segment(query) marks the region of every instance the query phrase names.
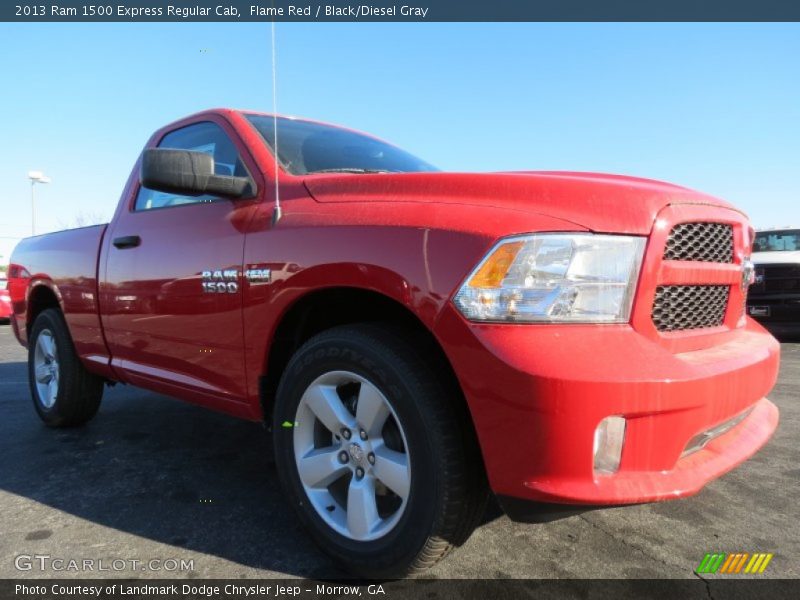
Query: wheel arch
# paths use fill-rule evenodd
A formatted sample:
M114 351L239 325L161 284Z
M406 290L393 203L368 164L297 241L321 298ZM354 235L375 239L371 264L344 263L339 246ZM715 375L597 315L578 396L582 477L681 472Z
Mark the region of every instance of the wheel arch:
M414 312L397 300L379 292L362 288L342 286L313 291L300 297L284 312L275 329L268 348L259 390L261 406L265 422L270 423L275 394L281 377L292 355L311 337L328 329L343 325L369 322L393 325L420 344L422 351L431 355L444 382L457 396L469 415L466 400L451 363L438 340L430 329Z
M25 318L26 333L29 338L31 329L38 315L46 309L55 308L63 313L63 309L59 295L56 289L48 283L43 281L33 283L30 287L27 298Z

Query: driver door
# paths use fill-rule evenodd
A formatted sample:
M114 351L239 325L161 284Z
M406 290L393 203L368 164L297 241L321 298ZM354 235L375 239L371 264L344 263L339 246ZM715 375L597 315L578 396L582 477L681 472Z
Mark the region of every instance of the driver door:
M193 197L151 190L139 185L107 233L110 241L102 286L104 313L103 322L114 368L127 382L206 404L222 401L242 402L247 396L243 336L241 275L245 234L239 223L247 221L249 202L205 196ZM208 152L214 156L216 174L250 176L242 156L231 136L219 122L203 121L174 130L163 137L158 147Z

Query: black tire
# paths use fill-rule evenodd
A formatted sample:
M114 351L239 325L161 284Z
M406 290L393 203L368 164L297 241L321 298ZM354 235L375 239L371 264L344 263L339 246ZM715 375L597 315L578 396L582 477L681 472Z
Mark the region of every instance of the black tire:
M360 577L387 578L407 576L430 568L467 540L483 515L488 497L488 487L477 441L461 392L444 377L433 353L424 350L425 344L389 325L361 324L337 327L314 336L295 353L286 369L279 385L273 417L275 457L280 479L299 517L321 549L348 571ZM304 392L317 378L335 371L348 371L366 379L382 393L402 427L410 457L410 486L404 510L394 526L379 539L358 541L338 532L321 518L304 490L295 458L293 428L284 425L294 422Z
M67 326L61 313L56 309L48 309L41 312L37 317L32 328L28 346L28 359L29 383L34 406L42 421L50 427L71 427L83 425L97 413L102 398L104 386L103 379L87 371L78 358ZM53 403L47 402L41 397L37 384L35 360L39 338L43 334L51 334L57 353L57 390Z

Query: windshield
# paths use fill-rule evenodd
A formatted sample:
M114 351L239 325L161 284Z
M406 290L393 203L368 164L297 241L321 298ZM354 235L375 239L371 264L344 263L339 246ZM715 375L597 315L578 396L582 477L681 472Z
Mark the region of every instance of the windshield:
M754 252L784 251L793 251L800 250L800 230L784 230L780 231L757 232L754 243Z
M277 120L278 140L278 159L285 170L294 175L331 172L362 173L389 172L395 173L412 172L429 172L439 170L416 157L390 144L365 135L336 127L278 116ZM256 115L244 115L253 124L273 153L274 151L274 120L272 116Z

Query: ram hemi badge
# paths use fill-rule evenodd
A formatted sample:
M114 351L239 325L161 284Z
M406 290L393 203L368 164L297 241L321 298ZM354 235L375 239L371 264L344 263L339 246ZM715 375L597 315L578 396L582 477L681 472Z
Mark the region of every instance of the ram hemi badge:
M271 280L271 270L264 268L255 268L253 269L249 269L245 271L245 278L251 283L269 283Z

